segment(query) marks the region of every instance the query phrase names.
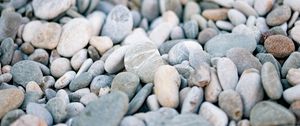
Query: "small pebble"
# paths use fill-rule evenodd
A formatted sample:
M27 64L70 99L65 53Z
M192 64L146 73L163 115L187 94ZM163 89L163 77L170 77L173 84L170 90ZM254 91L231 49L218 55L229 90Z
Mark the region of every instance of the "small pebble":
M274 57L279 58L283 58L289 56L291 53L295 51L295 46L292 40L289 38L285 36L281 35L273 35L271 36L270 36L265 40L264 44L267 51L268 52L272 54L273 54Z
M273 10L267 15L266 20L266 21L269 26L273 26L280 25L284 23L289 20L290 16L291 18L291 12L292 14L290 7L286 5L284 5L279 7L278 7Z

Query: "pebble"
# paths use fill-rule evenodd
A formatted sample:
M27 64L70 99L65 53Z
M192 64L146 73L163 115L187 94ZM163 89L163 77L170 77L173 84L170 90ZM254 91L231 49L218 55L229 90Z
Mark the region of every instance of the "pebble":
M217 57L225 56L226 52L231 49L234 48L238 47L243 48L250 52L252 52L255 50L256 46L256 40L252 37L240 34L234 34L230 33L232 34L221 34L216 36L211 39L205 44L204 49L210 54L214 56L219 56Z
M87 94L80 98L80 102L85 105L87 105L91 102L97 99L99 97L97 95L93 93L88 93L90 94Z
M30 55L29 55L28 59L31 60L41 63L45 65L47 65L49 60L49 55L46 50L42 49L35 49L33 53Z
M151 41L146 33L144 29L140 28L135 28L137 29L134 29L132 33L127 36L121 44L122 45L131 45L139 43L150 42L151 42Z
M66 109L67 113L67 117L73 117L79 115L85 108L83 104L79 102L73 102L69 104L68 103Z
M254 8L258 14L258 15L263 16L265 15L272 9L273 5L273 1L271 0L254 0Z
M216 126L227 126L228 122L228 118L225 112L216 106L209 102L206 102L202 103L199 111L199 115L200 115L209 122L213 125Z
M127 116L123 118L120 124L120 126L145 126L144 122L138 118L134 116Z
M296 123L296 119L292 112L291 112L283 106L271 101L263 101L256 104L251 111L250 119L250 123L252 126L271 125L295 125Z
M300 11L300 5L299 7L300 1L298 0L283 0L283 3L289 6L295 11Z
M149 83L147 84L138 91L137 93L130 102L129 105L128 111L127 114L133 114L139 110L137 109L140 109L146 99L150 94L152 91L154 85L151 83Z
M31 33L35 34L36 35L32 37L30 42L34 47L48 49L54 49L58 44L60 37L60 36L62 32L62 28L59 24L52 22L49 23L43 23L38 26L34 26L38 28L34 28L33 31L31 31L32 29L31 30L32 25L29 25L29 23L25 26L24 32L30 32L28 33L23 33L23 35L27 35ZM29 26L27 27L28 24ZM27 36L22 36L25 37Z
M181 17L183 9L182 8L182 4L181 6L180 0L161 0L160 2L159 0L160 10L160 11L162 14L168 11L172 11L176 13L175 14L179 17Z
M204 126L212 126L212 124L203 117L192 113L184 113L186 114L181 114L177 116L176 116L169 121L164 125L168 126L201 126L199 125Z
M221 109L229 116L229 118L234 120L237 121L241 119L242 119L243 113L243 103L241 97L239 93L231 89L227 90L225 90L221 92L218 98L218 104Z
M170 24L163 22L159 24L152 30L153 31L149 34L149 38L154 42L154 44L158 47L165 41L169 38L172 28L170 25Z
M181 113L193 113L197 112L198 108L199 110L200 105L203 100L203 95L204 97L203 90L204 89L195 86L193 87L192 87L190 91L187 94L183 102L181 109Z
M81 74L87 71L93 63L93 60L90 58L88 58L88 59L84 61L77 73L75 77L77 77Z
M180 77L175 67L167 65L161 65L157 70L154 77L154 91L161 106L162 105L164 107L168 107L175 108L178 106L179 102L179 91L180 81Z
M89 57L94 61L101 59L100 58L100 56L97 50L94 46L89 46L87 50L88 52Z
M199 64L201 65L195 67L195 70L192 70L189 78L188 79L188 85L191 86L205 87L206 86L210 83L211 78L210 77L210 69L208 65L209 64L204 63L203 64Z
M220 29L228 31L231 31L234 27L231 23L226 21L219 20L216 22L216 26Z
M151 21L158 17L160 12L159 9L159 1L147 0L145 0L142 2L141 13L143 16L143 17L147 18L148 21Z
M17 62L17 63L13 65L11 72L11 73L13 77L13 81L17 83L18 84L23 85L21 86L26 87L26 84L31 81L34 81L39 84L43 81L42 80L43 75L41 70L39 66L36 62L28 60L22 60L24 61Z
M77 71L81 66L84 62L86 59L87 61L87 53L88 53L86 49L81 49L81 50L74 54L71 59L70 62L73 69Z
M122 5L118 5L113 8L108 15L105 22L106 22L103 27L102 31L101 36L108 36L112 40L114 44L119 43L132 31L133 25L133 19L132 15L128 9L128 8Z
M296 41L297 45L298 44L300 43L300 36L299 38L300 32L300 25L298 25L294 26L291 30L290 35L293 40Z
M266 48L267 52L268 52L274 55L274 57L279 58L283 58L288 56L293 52L295 51L295 46L292 40L289 38L285 36L281 35L271 35L273 36L269 36L265 41L264 44ZM278 46L281 45L283 46Z
M113 77L106 75L99 75L95 77L94 77L90 85L91 92L96 93L94 94L98 94L100 89L106 87L110 87L111 83L112 83Z
M227 17L228 9L207 9L209 10L205 10L202 12L202 16L209 20L217 21L218 20L223 20L227 19Z
M26 114L28 115L24 115L19 118L14 122L10 125L13 126L47 126L47 124L44 120L39 117L32 115Z
M51 99L47 102L46 107L47 109L51 114L53 118L55 124L58 123L63 122L66 118L67 114L66 109L67 104L65 103L63 99L56 97Z
M121 46L121 47L112 52L105 61L104 68L106 72L111 73L115 73L121 71L123 68L124 70L124 58L125 54L127 51L129 47L130 46Z
M89 41L89 44L95 47L100 54L103 55L105 52L111 48L112 48L113 44L112 40L108 37L106 36L92 36Z
M15 110L10 111L5 114L1 120L1 126L8 126L14 122L19 118L24 115L25 115L25 112L23 110L19 109L15 109Z
M182 28L178 26L177 26L173 28L170 34L170 38L173 40L180 39L184 39L185 38L185 34L183 28Z
M22 21L21 17L22 18L20 14L15 12L8 12L2 11L2 14L0 20L0 41L2 41L7 38L9 37L13 39L16 37L18 30L18 29L21 24L21 19Z
M183 40L183 41L176 44L169 50L168 55L168 62L173 65L182 63L185 60L189 60L189 55L193 52L201 50L203 50L201 45L196 41L192 40Z
M55 82L54 86L56 89L60 89L66 87L75 77L76 73L73 71L69 71L67 72L62 76Z
M300 102L298 101L294 101L296 102L293 102L290 106L289 110L293 112L296 116L296 118L299 118L299 104Z
M281 71L281 75L282 77L286 77L287 73L288 73L289 69L294 68L299 68L300 66L300 61L298 60L300 57L300 53L298 52L293 52L287 59L282 66Z
M235 89L236 86L238 82L238 73L237 68L233 62L228 58L222 58L217 61L217 72L218 78L220 82L220 86L221 85L223 90L234 89Z
M268 14L266 18L266 22L269 26L273 26L280 25L284 23L289 20L290 16L291 18L291 12L292 14L290 7L286 5L282 5L284 6L280 6L274 9Z
M287 74L286 78L289 83L290 84L294 86L300 84L300 78L297 77L300 76L300 69L291 68L291 70L290 68Z
M237 26L232 29L232 33L241 34L255 38L257 44L258 43L259 43L260 40L262 35L261 36L261 31L255 26L247 26L243 24L241 24Z
M275 67L272 63L268 62L264 63L261 70L261 74L262 84L265 91L269 98L273 99L275 100L280 98L282 94L283 90L281 82Z
M91 126L95 125L99 125L99 122L105 122L105 125L114 126L118 126L121 121L123 117L126 113L128 109L128 98L126 94L118 91L114 91L109 94L105 95L94 101L93 101L87 105L85 109L76 117L74 119L72 123L72 125L77 126L87 125Z
M59 89L57 92L55 97L61 98L66 104L69 104L70 102L69 95L66 90L62 89Z
M156 95L152 94L153 95L148 96L146 103L147 103L147 108L148 106L151 111L155 111L159 109L160 106L157 99Z
M190 20L192 21L186 21L188 22L184 23L183 28L185 35L188 39L195 39L197 36L199 31L198 29L198 25L196 21L194 20Z
M138 44L133 46L129 49L127 51L124 58L124 64L127 71L130 72L137 74L142 82L146 83L153 82L154 78L154 75L159 66L163 65L164 63L161 57L160 56L159 52L153 44L144 43L142 44Z
M92 74L93 78L94 77L96 76L104 73L104 62L102 60L98 60L96 61L92 64L88 70L88 72Z
M230 9L227 14L228 14L228 17L232 24L234 25L245 24L247 19L245 15L239 11L235 9Z
M51 64L50 67L51 75L52 75L57 78L58 78L64 75L66 72L71 71L72 68L71 67L70 61L66 58L59 58L55 59Z
M279 77L281 76L280 74L281 64L276 60L272 54L268 53L259 53L255 56L260 60L260 62L263 64L267 62L271 62L275 67Z
M131 99L132 99L136 91L140 81L138 76L136 74L129 72L120 72L122 73L118 73L114 78L111 85L111 89L112 91L116 90L124 92L126 95L127 93L128 98Z
M184 22L188 22L191 18L193 15L201 13L201 9L198 3L194 1L190 1L188 2L187 2L185 6L183 16L184 14L183 20L184 18Z
M29 81L25 88L26 90L26 92L35 92L41 95L43 95L43 92L39 85L35 82L34 81L30 81L30 83Z
M89 21L83 18L75 18L71 20L63 26L61 36L59 42L57 46L57 50L60 55L66 57L71 57L77 52L83 48L87 45L89 40L92 35L92 27Z
M103 12L99 11L95 11L93 12L88 15L87 14L87 19L88 19L92 26L93 31L92 35L98 35L100 32L105 21L106 17L106 16Z
M201 30L202 28L202 30L207 28L207 23L208 23L206 19L202 16L200 14L196 14L191 17L192 20L196 20L200 28Z
M228 8L232 7L234 0L212 0L212 2L217 3L217 4Z
M210 83L203 89L205 89L204 91L205 95L204 93L205 99L206 101L214 103L217 102L219 94L221 93L222 89L222 88L219 81L216 70L212 68L210 70Z
M1 65L7 65L11 63L13 57L14 49L14 40L13 42L12 38L8 38L4 39L1 43L0 49L1 51L1 58L0 56Z
M81 74L73 79L69 85L69 89L72 91L76 91L76 90L84 88L88 86L92 80L93 78L92 74L88 73L89 72L85 72Z
M218 35L218 31L212 28L205 28L207 29L203 29L202 32L201 30L198 36L198 42L203 45L207 43L206 42L213 38L214 36Z
M11 88L13 89L6 89L0 90L0 95L1 99L0 104L0 118L2 118L6 113L19 107L20 107L24 99L24 93L19 89Z
M30 54L33 53L34 49L34 48L31 44L30 42L26 42L24 43L20 46L20 50L24 53L26 54Z
M295 101L300 100L299 93L300 92L296 92L300 89L300 86L299 85L295 85L297 86L294 86L285 90L284 89L283 96L284 100L289 103L291 104L291 103Z
M258 102L262 100L264 95L263 89L261 83L261 78L258 70L252 68L244 71L240 78L240 79L235 90L239 93L242 99L243 103L243 115L244 117L248 117L250 116L250 112L254 105Z
M53 123L53 119L50 113L46 108L39 104L35 103L29 103L26 108L27 115L28 114L33 115L38 117L44 120L47 124L48 125L52 125Z
M34 15L39 18L49 20L47 19L52 19L56 17L60 14L64 12L71 7L72 4L74 4L72 0L62 0L64 1L56 0L47 1L41 0L35 0L32 2L32 6L34 13ZM48 11L51 10L53 11Z
M243 13L247 16L258 16L258 15L255 9L250 5L246 2L245 1L238 0L237 2L236 0L233 4L233 8L237 10L242 12Z
M253 68L254 68L260 71L262 66L262 65L257 58L253 56L250 52L243 48L233 48L229 50L228 50L226 54L226 57L230 59L236 66L239 74L240 76L246 69Z

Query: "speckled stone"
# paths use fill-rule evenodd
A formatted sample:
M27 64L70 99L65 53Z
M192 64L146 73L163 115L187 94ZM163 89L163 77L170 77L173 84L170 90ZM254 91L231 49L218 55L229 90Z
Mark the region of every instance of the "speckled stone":
M289 38L285 36L281 35L274 35L270 36L265 40L264 45L267 51L267 52L271 53L274 57L279 58L283 58L288 56L293 52L295 51L295 46L292 40Z

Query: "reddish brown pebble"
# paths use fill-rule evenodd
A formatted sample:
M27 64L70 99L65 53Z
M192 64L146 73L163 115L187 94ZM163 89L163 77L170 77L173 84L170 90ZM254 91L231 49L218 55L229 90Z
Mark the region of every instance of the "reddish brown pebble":
M285 36L281 35L274 35L269 37L265 40L265 41L264 45L267 51L267 52L271 53L274 57L279 58L283 58L288 56L295 50L295 46L292 40L289 38Z

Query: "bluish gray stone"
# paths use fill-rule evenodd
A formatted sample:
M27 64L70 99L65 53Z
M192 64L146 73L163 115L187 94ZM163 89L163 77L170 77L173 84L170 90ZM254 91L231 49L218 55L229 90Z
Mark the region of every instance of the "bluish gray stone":
M1 41L9 37L13 39L15 39L15 37L17 33L19 26L21 25L22 19L21 15L19 13L8 11L4 12L3 10L2 15L0 19L0 41Z
M287 74L289 69L294 68L299 68L300 66L300 59L299 61L300 57L300 52L293 52L284 63L281 69L281 73L282 77L286 77Z
M71 91L75 91L77 90L88 86L92 80L93 77L91 73L85 72L81 74L73 80L72 81L69 86L69 88Z
M112 76L104 75L99 75L95 77L94 78L91 83L90 85L90 89L92 93L93 92L97 94L98 94L100 89L106 87L110 87L112 82L113 78Z
M199 115L197 115L193 113L184 113L186 114L181 114L177 116L176 116L172 119L171 120L166 122L165 126L212 126L212 124L210 123L205 119L201 116Z
M80 116L75 117L73 121L73 126L118 126L123 117L126 113L128 109L128 98L126 94L119 91L114 91L109 94L105 95L94 101L93 101L87 105L85 109L78 115Z
M2 41L0 49L1 53L0 62L1 60L1 65L9 65L11 63L14 51L14 42L12 38L7 38Z
M129 115L133 114L141 107L148 96L152 91L152 89L154 85L152 83L148 83L150 84L147 84L141 89L139 91L131 101L130 101L128 110L127 114L131 114Z
M238 47L240 48L244 48L250 52L252 53L255 49L256 47L256 41L254 37L246 36L247 35L228 33L230 34L220 34L216 36L211 39L206 43L204 48L207 52L213 56L220 57L225 56L226 52L230 49Z
M197 36L199 31L198 26L198 24L195 20L191 20L187 22L185 23L184 23L183 27L185 35L188 39L195 39Z
M47 124L48 125L52 125L53 123L53 119L50 113L46 108L39 104L35 103L32 103L32 102L28 104L26 108L27 115L28 114L34 115L45 120Z
M66 103L60 98L56 97L51 99L47 102L46 107L51 114L53 118L55 123L57 123L64 122L67 116L66 107L67 106Z
M118 90L123 92L127 94L128 98L131 99L133 97L140 82L139 78L136 74L129 72L122 72L118 74L114 77L114 78L111 85L111 89L112 91L114 90Z
M23 115L25 115L25 112L24 111L20 109L18 109L10 111L4 115L1 121L1 126L8 126L18 119L20 117Z

